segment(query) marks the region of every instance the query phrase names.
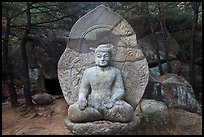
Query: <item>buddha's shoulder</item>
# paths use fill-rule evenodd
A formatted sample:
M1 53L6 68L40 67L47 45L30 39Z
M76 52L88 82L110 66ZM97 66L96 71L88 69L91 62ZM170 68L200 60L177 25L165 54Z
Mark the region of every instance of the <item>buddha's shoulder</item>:
M96 70L96 66L92 67L91 67L85 70L84 73L90 73Z
M120 72L120 70L118 68L114 67L110 67L111 70L116 72Z
M92 66L94 67L91 67L85 70L84 73L88 73L86 74L96 72L98 71L98 67L96 66ZM109 71L111 71L115 72L120 73L120 70L117 68L111 66L109 69Z

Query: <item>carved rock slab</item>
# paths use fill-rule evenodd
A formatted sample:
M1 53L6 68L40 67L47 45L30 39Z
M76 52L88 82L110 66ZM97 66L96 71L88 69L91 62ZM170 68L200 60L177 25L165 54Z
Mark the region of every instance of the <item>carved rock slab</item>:
M113 55L111 63L112 66L118 68L122 73L126 95L125 93L125 101L127 102L135 109L143 95L148 82L149 74L149 70L147 61L142 52L138 47L137 43L136 34L126 20L119 15L115 13L108 8L102 5L100 5L79 19L74 25L71 30L68 41L67 46L58 63L58 76L61 88L66 102L70 105L77 101L78 97L78 94L82 76L85 69L95 66L94 59L94 50L98 45L106 43L111 43L114 45L113 50ZM65 123L68 129L74 133L77 134L124 134L134 129L138 125L140 121L138 117L134 116L133 120L129 123L125 123L105 121L98 121L82 123L73 123L66 119L65 118Z
M123 78L126 92L125 99L135 109L138 103L142 97L148 82L149 72L148 63L141 50L138 48L136 36L135 32L126 20L103 5L100 5L79 19L74 25L71 30L68 40L67 46L58 63L58 76L61 88L66 101L70 105L77 101L79 88L84 70L91 67L95 65L94 62L94 49L100 44L107 43L111 43L114 45L113 49L114 53L112 61L112 66L118 68L122 73Z

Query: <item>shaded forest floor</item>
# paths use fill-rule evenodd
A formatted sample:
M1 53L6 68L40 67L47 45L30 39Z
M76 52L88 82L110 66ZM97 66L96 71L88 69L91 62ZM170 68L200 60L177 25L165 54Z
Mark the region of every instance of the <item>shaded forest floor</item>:
M6 102L2 104L2 135L72 135L72 134L67 128L64 123L64 119L66 118L67 114L67 106L65 101L62 97L60 98L56 98L53 103L54 104L46 105L35 105L32 107L25 109L24 103L25 104L24 100L19 101L20 105L16 108L12 108L10 102Z

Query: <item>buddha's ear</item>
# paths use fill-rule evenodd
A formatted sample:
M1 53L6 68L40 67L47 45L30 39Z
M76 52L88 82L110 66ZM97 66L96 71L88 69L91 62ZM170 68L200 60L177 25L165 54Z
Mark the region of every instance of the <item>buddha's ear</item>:
M94 52L95 52L95 49L97 48L90 47L89 49Z

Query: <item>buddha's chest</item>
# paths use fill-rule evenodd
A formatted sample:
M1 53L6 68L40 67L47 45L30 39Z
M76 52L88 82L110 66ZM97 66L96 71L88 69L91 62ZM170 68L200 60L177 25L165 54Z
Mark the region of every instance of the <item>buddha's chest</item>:
M96 72L92 74L89 78L89 81L92 88L98 87L98 88L102 87L100 88L111 88L111 87L115 80L115 76L116 77L114 73L110 71L106 71L104 72L97 72L96 74Z

